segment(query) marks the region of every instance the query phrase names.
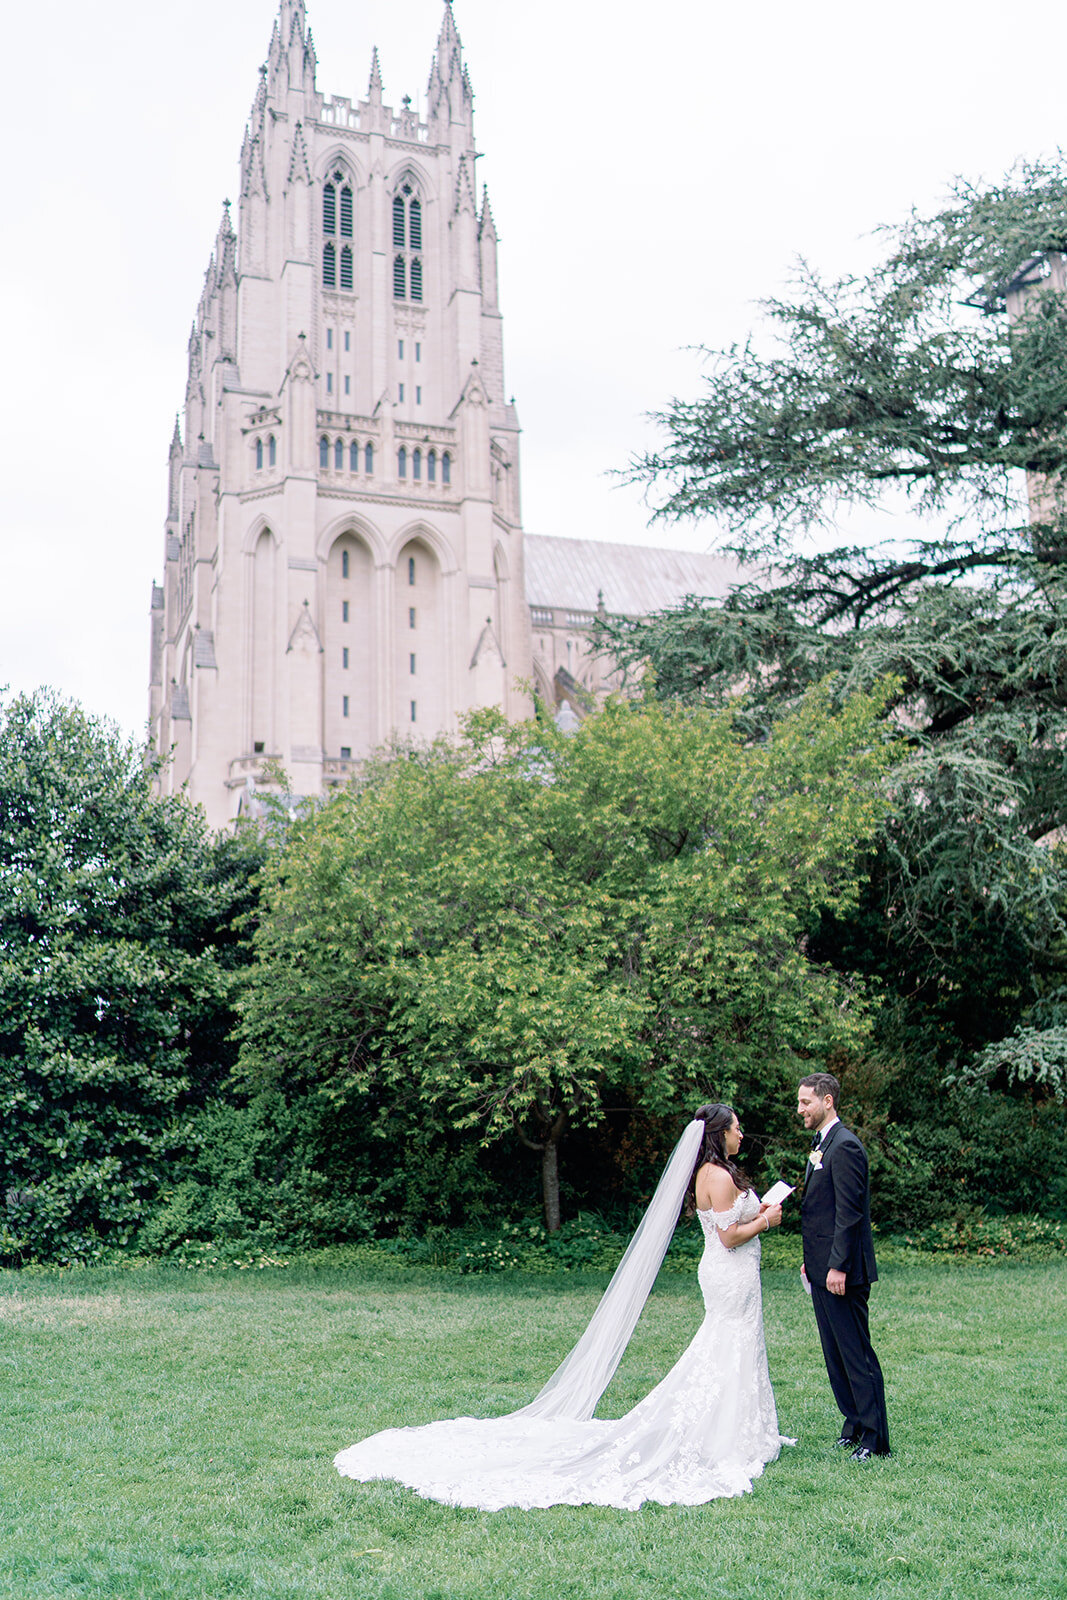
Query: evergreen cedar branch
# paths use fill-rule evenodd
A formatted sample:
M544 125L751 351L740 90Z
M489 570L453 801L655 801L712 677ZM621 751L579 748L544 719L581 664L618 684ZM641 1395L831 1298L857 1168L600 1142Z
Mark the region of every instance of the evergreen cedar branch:
M984 998L989 1029L1019 1023L1021 1035L980 1054L969 1075L984 1084L998 1067L1062 1096L1067 1088L1067 1007L1056 998L1067 963L1063 831L1067 824L1067 520L1061 487L1067 462L1067 297L1042 275L1067 248L1067 168L1061 160L1017 167L998 185L957 184L945 209L888 233L887 257L869 277L825 283L801 267L793 296L764 307L778 347L767 353L753 341L713 358L699 399L675 401L660 417L663 447L631 463L629 477L646 485L659 518L707 517L749 571L722 602L691 596L675 610L635 621L601 620L596 641L639 675L651 664L657 695L719 706L746 689L742 718L751 731L768 728L810 683L831 674L843 694L894 675L893 726L909 757L894 772L894 804L879 850L882 957L866 956L880 977L934 1007L977 980L966 954L981 947L1004 980ZM801 553L798 542L812 528L834 529L858 506L883 505L888 490L915 518L934 518L939 528L904 545ZM1027 1007L1044 1006L1038 1041Z

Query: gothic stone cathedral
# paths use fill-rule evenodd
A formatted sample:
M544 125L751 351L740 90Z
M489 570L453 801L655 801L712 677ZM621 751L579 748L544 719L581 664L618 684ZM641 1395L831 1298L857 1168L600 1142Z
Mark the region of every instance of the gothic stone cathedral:
M598 603L626 615L722 585L722 568L707 558L566 539L524 538L520 520L518 422L505 388L495 229L487 195L478 196L471 88L449 2L433 59L424 122L405 99L399 113L385 105L376 52L364 101L321 95L303 0L282 0L241 151L238 231L225 207L191 335L183 429L176 425L170 452L164 583L152 593L151 737L159 752L172 752L164 783L202 803L212 826L224 826L247 804L265 762L280 761L295 793L314 794L346 778L361 756L396 734L428 739L473 707L498 704L512 718L532 710L523 682L535 683L551 704L573 689L597 692L601 668L584 653L584 632Z

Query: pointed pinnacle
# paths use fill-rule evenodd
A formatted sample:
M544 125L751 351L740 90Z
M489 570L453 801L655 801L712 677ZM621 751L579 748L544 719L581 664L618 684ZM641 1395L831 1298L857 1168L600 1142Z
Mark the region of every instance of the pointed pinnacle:
M461 48L461 42L453 11L452 0L446 0L444 16L439 36L439 53L443 53L440 46L447 41L450 45L454 41L455 46Z
M369 91L377 90L381 91L383 86L380 66L378 48L374 46L372 54L372 60L370 77L369 82Z

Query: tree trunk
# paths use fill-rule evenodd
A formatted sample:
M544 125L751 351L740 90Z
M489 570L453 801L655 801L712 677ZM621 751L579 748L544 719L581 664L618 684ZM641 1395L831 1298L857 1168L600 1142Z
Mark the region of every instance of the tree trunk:
M550 1234L559 1231L561 1224L558 1160L558 1140L549 1133L544 1142L542 1149L542 1188L546 1231Z
M546 1230L551 1234L559 1231L561 1224L558 1157L559 1142L569 1126L569 1109L565 1107L552 1117L550 1108L537 1104L534 1113L544 1130L544 1139L536 1141L530 1138L520 1126L516 1127L518 1138L525 1147L542 1155L542 1186L543 1206Z

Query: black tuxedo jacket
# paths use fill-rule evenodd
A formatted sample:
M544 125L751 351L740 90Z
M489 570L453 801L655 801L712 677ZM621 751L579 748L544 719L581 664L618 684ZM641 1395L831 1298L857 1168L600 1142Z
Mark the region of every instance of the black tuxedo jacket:
M801 1206L801 1221L805 1268L809 1281L823 1288L829 1269L844 1270L848 1285L865 1285L875 1281L877 1275L870 1219L870 1190L868 1160L859 1138L839 1121L825 1135L821 1146L822 1164L818 1170L808 1165Z

